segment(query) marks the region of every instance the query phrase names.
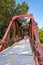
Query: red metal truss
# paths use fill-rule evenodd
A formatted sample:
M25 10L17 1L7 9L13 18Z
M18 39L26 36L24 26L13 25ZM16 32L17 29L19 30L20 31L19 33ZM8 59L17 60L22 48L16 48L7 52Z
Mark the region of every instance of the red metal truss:
M5 31L5 35L3 37L2 41L5 41L8 35L13 23L15 22L17 18L20 18L25 16L29 18L32 18L33 20L33 15L31 14L27 14L25 15L13 16L12 20L11 20L6 32Z
M32 14L24 14L26 15L13 16L12 20L10 22L6 32L5 33L3 37L1 42L0 43L0 52L2 49L3 43L4 45L7 41L8 43L7 38L10 32L10 30L13 24L14 24L14 37L13 41L16 42L16 30L17 32L16 27L16 21L17 19L22 17L26 17L30 18L29 29L28 28L29 32L28 30L30 38L30 42L32 49L32 53L33 51L36 57L35 56L35 60L37 56L37 58L36 62L38 60L39 63L39 56L43 57L43 51L41 45L41 43L39 39L37 29L34 18ZM19 34L19 39L21 39L20 35L20 31ZM34 39L36 43L36 45L34 45L34 44ZM38 65L37 62L35 63ZM23 37L23 34L22 35ZM18 39L17 38L17 40L18 40ZM10 40L10 42L11 42L11 41Z

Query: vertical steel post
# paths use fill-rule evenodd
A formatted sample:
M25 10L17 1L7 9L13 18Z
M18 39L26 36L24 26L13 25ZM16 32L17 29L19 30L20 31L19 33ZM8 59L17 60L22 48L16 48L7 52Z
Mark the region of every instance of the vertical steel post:
M34 41L34 37L33 26L34 19L32 17L31 22L31 30L32 28L31 32L32 38Z
M14 21L14 44L16 40L16 21Z
M0 53L2 50L2 45L0 45Z
M30 38L34 39L33 30L33 23L32 25L33 19L30 19L29 30L29 34Z
M19 28L18 37L19 39L21 37L20 33L20 29Z

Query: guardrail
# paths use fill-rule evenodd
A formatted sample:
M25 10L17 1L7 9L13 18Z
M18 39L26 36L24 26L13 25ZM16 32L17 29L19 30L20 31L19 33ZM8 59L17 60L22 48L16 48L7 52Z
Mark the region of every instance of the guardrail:
M15 39L13 39L6 41L0 42L0 52L1 52L4 45L10 43L8 44L13 43L14 43L24 38L22 37L20 37L14 40Z
M30 33L30 43L32 50L33 55L36 63L36 65L43 65L43 51L40 40L38 36L37 28L35 23L33 18L32 20L31 18L30 23L30 28L29 33L30 31L29 35Z

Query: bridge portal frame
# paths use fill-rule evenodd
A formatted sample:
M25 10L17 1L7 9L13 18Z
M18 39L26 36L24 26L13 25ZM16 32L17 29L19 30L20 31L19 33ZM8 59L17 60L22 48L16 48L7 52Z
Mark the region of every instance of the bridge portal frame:
M12 41L16 42L16 20L17 18L26 17L30 18L30 24L29 22L30 26L29 24L29 30L30 42L32 50L33 53L34 51L35 56L37 57L35 57L37 62L35 63L38 65L39 56L43 57L41 56L43 56L43 51L41 45L41 43L38 36L37 28L36 27L34 18L32 14L24 14L26 15L13 16L12 20L10 22L6 32L5 33L0 43L0 51L2 51L2 47L4 43L5 44L8 36L11 28L14 23L14 40ZM34 40L34 38L35 36L36 46L34 46L34 42L33 44ZM20 33L19 36L20 38ZM35 54L35 53L36 53L37 54Z

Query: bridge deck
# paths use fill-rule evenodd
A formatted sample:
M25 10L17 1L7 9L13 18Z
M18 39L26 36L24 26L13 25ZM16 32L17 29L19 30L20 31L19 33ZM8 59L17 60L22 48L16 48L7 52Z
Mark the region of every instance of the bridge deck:
M18 42L15 43L17 44L15 44L6 50L0 53L0 65L35 65L35 62L33 58L31 48L29 42L29 40L27 38L26 40L24 39Z

